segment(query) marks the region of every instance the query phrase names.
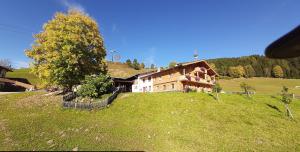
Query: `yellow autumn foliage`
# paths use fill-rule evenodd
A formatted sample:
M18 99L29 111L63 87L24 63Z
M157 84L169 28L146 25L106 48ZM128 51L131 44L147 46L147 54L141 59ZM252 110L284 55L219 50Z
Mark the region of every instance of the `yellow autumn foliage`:
M105 60L106 52L104 47L103 40L100 34L98 26L95 20L82 12L72 10L67 13L56 13L53 18L43 25L43 31L33 36L35 39L34 43L30 49L26 50L26 55L33 59L31 67L33 73L43 80L44 85L56 85L69 88L83 80L85 75L102 73L106 73L106 64Z

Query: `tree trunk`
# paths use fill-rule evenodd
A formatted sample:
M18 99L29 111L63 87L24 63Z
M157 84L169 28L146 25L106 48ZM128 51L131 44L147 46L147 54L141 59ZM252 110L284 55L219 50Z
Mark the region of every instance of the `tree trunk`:
M219 101L219 93L218 92L216 93L217 101Z
M249 91L247 91L247 96L250 97L251 97Z
M293 116L292 113L287 104L285 104L285 107L287 111L287 116L292 118L293 120Z

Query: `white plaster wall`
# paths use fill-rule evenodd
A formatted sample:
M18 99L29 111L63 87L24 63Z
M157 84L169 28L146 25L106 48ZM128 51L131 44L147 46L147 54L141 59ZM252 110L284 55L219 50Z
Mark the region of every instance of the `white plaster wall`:
M143 92L143 88L146 87L145 93L146 92L153 92L153 81L152 76L150 81L149 82L148 77L138 77L137 81L136 79L137 83L137 84L132 85L132 92ZM145 81L142 80L145 79ZM148 87L150 86L151 88Z

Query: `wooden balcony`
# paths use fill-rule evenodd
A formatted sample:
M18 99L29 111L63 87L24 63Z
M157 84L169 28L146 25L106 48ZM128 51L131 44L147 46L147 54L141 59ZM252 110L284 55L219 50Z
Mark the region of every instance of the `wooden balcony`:
M195 76L185 76L183 75L179 77L179 81L180 81L195 82L203 84L213 85L215 84L215 80L211 80L200 78L198 76L198 78Z

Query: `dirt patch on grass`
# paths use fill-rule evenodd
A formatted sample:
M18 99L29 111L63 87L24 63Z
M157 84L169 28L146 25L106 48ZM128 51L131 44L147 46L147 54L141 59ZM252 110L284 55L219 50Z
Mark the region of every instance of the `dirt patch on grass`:
M132 95L129 93L125 93L127 94L123 94L119 95L119 99L123 99L128 97Z
M15 105L15 107L19 108L32 107L37 107L47 106L52 104L56 104L62 101L62 96L56 95L50 96L38 95L35 95L28 97L17 101Z
M4 138L4 139L2 144L5 145L14 146L18 144L14 144L16 143L12 140L10 132L9 133L7 122L8 124L8 119L0 119L0 130L2 134L3 132Z

